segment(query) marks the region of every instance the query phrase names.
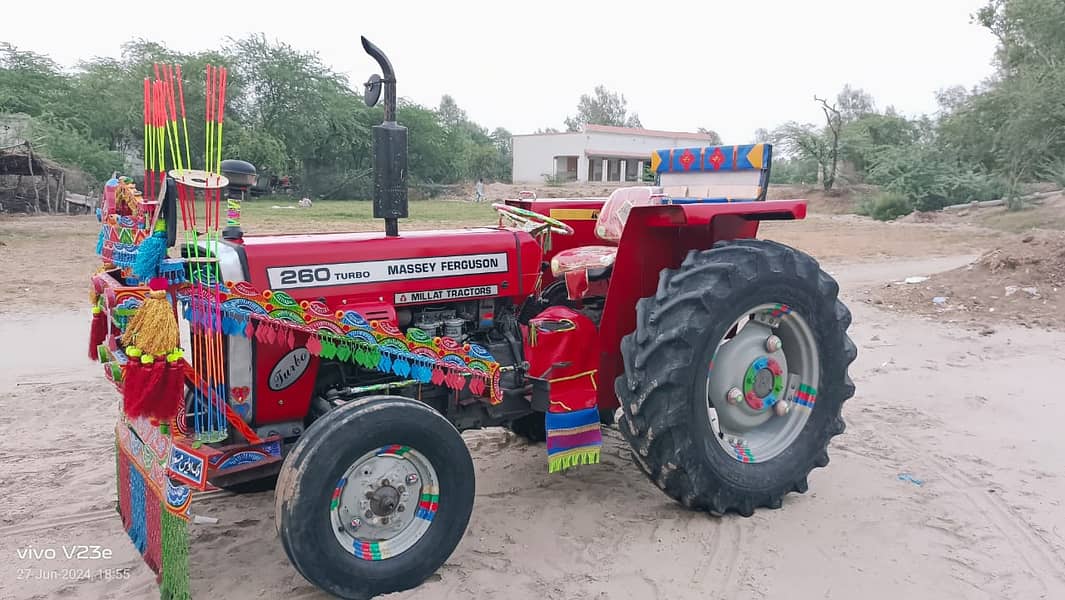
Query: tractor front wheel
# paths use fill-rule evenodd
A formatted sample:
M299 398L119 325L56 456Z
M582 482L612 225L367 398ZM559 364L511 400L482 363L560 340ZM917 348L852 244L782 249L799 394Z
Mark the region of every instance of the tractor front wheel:
M711 249L689 253L678 269L663 270L656 295L638 301L636 330L623 339L621 347L625 371L614 384L624 414L618 427L632 447L634 459L651 480L671 497L689 507L721 514L734 511L749 517L757 507L779 508L787 492L806 492L809 471L828 464L827 447L832 437L843 432L842 405L855 391L847 372L858 351L846 333L852 316L838 298L838 285L810 256L782 244L760 240L741 240L716 243Z
M473 506L475 485L472 459L460 434L447 420L427 406L412 399L392 396L375 396L357 400L323 415L308 428L286 459L279 476L276 491L276 518L279 536L290 561L306 579L323 590L340 598L359 600L416 587L439 568L452 553L466 530Z

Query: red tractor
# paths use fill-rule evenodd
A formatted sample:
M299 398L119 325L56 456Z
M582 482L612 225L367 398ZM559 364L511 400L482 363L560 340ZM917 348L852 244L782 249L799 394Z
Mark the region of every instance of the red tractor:
M226 336L226 384L231 405L259 439L280 441L282 454L230 472L210 471L211 484L236 490L270 487L276 475L276 524L286 553L300 574L322 589L341 598L358 599L416 587L444 563L464 535L474 502L475 468L460 431L499 425L546 445L551 471L598 461L599 425L617 423L637 466L669 496L691 509L750 516L758 507L779 508L788 492L804 493L811 469L827 465L829 440L845 430L840 407L855 391L847 371L857 352L846 332L852 320L834 280L807 254L776 242L755 239L760 221L805 218L804 200L766 201L771 145L659 149L650 158L658 185L617 189L607 199L517 199L494 205L502 223L495 227L399 232L398 219L406 217L406 130L395 122L395 75L386 57L364 38L363 46L384 70L365 85L370 106L385 92L385 123L375 128L375 217L385 218L385 232L231 236L216 248L220 275L228 288L277 300L269 309L276 310L283 296L312 312L344 314L347 335L368 323L394 337L457 348L453 362L486 365L464 388L461 371L456 377L413 359L397 370L400 353L386 356L387 344L345 352L343 343L316 341L301 328L287 343L273 343L272 335ZM249 443L234 431L225 444Z

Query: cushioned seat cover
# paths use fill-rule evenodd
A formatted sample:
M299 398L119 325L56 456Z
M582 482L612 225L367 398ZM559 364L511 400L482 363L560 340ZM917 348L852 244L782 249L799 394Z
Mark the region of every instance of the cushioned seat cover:
M605 241L617 243L620 239L628 216L633 207L654 204L660 198L661 188L645 187L618 188L610 195L600 211L595 228L596 236ZM561 251L551 261L552 273L556 276L576 270L597 269L612 266L617 249L616 246L595 245L573 248Z

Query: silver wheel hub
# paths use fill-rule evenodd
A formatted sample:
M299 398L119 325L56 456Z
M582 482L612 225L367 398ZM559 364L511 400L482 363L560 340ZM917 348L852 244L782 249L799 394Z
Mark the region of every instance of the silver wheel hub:
M439 497L438 479L435 470L426 458L415 450L405 446L393 445L374 450L356 460L337 484L331 499L330 514L337 541L355 556L368 560L381 560L395 556L409 549L426 533L436 513Z
M809 417L814 404L819 375L819 362L815 337L803 317L785 305L765 304L751 309L728 330L730 334L720 341L710 369L707 386L707 405L713 435L730 456L741 462L765 462L777 456L795 441ZM792 410L796 406L805 410Z

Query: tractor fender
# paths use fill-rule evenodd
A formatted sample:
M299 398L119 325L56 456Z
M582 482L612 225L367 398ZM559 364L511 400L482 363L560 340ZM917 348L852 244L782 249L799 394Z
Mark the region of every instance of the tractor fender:
M621 339L636 328L636 303L641 298L655 295L663 269L676 269L690 251L711 248L717 241L755 238L761 220L804 220L807 211L806 200L774 200L770 201L638 206L633 208L628 216L619 244L599 329L599 381L611 382L624 371L620 349ZM615 409L619 404L611 385L601 385L598 389L599 409Z

